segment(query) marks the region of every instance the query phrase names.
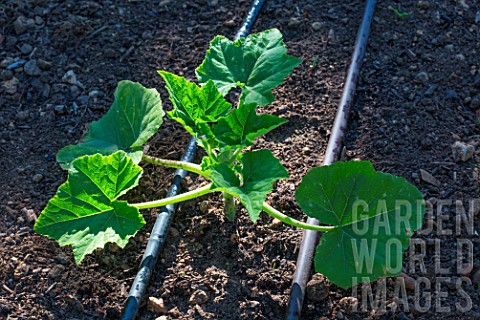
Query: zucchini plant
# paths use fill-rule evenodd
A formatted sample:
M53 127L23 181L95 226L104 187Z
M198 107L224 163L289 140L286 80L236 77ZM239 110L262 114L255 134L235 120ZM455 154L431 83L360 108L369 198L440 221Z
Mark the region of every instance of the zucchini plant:
M288 177L287 171L270 150L244 151L260 136L280 126L288 120L276 116L257 113L257 109L274 101L273 89L283 81L302 60L288 55L280 32L274 28L233 42L222 36L213 38L203 63L195 70L199 85L184 78L165 71L158 71L165 82L173 107L167 114L169 118L179 122L207 153L200 164L162 159L144 153L142 147L160 128L164 114L161 98L155 89L148 89L137 83L122 80L116 89L114 102L108 112L99 120L91 124L87 134L77 144L68 146L59 151L56 159L68 173L68 178L42 212L35 224L35 232L54 239L62 246L71 245L76 263L80 263L87 254L112 242L123 248L129 240L145 223L139 210L157 207L188 200L214 192L222 192L225 204L225 214L232 220L236 212L235 200L243 205L252 222L256 222L262 211L292 226L323 232L315 257L316 271L325 275L334 283L344 288L353 286L352 279L375 278L400 274L403 251L408 247L411 234L420 227L424 212L422 194L403 178L375 171L369 161L339 162L329 166L313 168L306 174L295 194L298 204L307 216L315 218L321 222L320 226L311 225L289 217L265 202L268 193L273 190L274 181ZM180 168L205 177L210 183L197 189L169 198L140 203L129 203L119 198L137 185L142 174L141 161L173 168ZM224 98L232 88L238 88L242 91L235 107ZM361 260L366 256L370 257L364 268Z

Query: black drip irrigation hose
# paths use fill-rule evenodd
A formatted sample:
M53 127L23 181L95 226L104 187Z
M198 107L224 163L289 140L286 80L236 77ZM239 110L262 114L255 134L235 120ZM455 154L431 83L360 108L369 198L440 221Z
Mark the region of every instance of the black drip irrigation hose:
M323 163L323 165L329 165L335 162L339 157L342 147L343 140L347 127L349 112L354 99L356 86L361 66L363 60L370 31L370 27L374 12L375 4L376 0L367 0L364 14L360 28L358 32L350 66L347 75L332 131L329 140ZM309 277L315 248L318 242L320 233L312 230L305 230L300 247L289 300L288 307L285 319L290 320L295 320L300 319L304 299L306 283ZM306 223L314 225L319 225L319 221L313 218L308 218Z
M145 292L152 274L153 267L155 266L159 253L162 249L165 243L167 234L177 206L177 204L172 204L161 208L154 226L138 271L129 293L121 320L134 320L138 312L141 300ZM242 25L236 34L234 40L248 35L259 14L265 0L255 0ZM186 177L187 171L179 169L177 169L168 193L166 197L173 197L180 193L181 187L181 180ZM196 152L197 146L195 139L193 137L189 142L187 147L181 160L187 162L192 162Z

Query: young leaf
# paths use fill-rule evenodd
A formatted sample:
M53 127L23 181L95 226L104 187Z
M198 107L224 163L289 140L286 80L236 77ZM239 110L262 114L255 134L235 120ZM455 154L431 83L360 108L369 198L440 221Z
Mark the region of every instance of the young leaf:
M272 130L288 120L271 115L265 114L258 116L256 112L256 104L240 104L239 108L234 110L226 117L219 119L218 124L215 125L213 131L216 138L220 143L221 146L227 146L233 149L242 148L253 145L253 140L262 135Z
M227 102L217 89L212 81L208 81L205 86L200 87L182 77L163 71L158 71L166 83L166 87L170 95L170 99L174 106L174 110L168 112L168 116L173 119L182 124L187 131L192 135L196 137L204 136L211 137L211 129L207 123L211 122L215 122L221 117L226 115L231 110L231 104Z
M155 89L148 89L137 83L129 81L120 81L116 90L114 102L108 112L99 120L91 124L87 134L78 144L65 147L58 152L56 158L61 164L63 168L68 169L70 162L79 157L85 155L90 155L98 153L105 155L111 154L119 150L125 151L132 159L136 163L140 162L142 154L142 145L157 132L162 123L162 119L164 115L162 104L159 94Z
M264 106L274 101L272 90L283 82L286 77L293 69L301 63L300 59L286 54L287 50L284 45L280 31L276 29L271 29L260 33L251 35L233 42L222 36L218 36L213 39L204 61L195 71L200 84L212 79L224 96L233 88L238 86L242 87L242 94L240 100L246 104L255 103Z
M145 223L137 208L130 206L127 202L118 200L119 197L137 185L142 172L142 168L137 165L121 150L109 156L103 156L99 154L81 157L73 161L69 170L68 180L60 186L56 194L49 202L36 222L34 228L36 232L54 239L62 246L72 245L75 260L77 264L81 262L86 254L93 252L96 248L100 248L110 241L123 248L129 240Z
M261 150L257 151L244 153L240 161L242 166L240 172L242 180L240 180L233 169L229 168L225 163L216 164L211 167L212 182L217 190L226 192L238 197L246 209L252 221L256 222L262 210L262 205L266 198L266 196L273 188L273 182L283 178L288 178L288 173L277 158L268 150Z
M362 277L368 278L372 281L384 276L395 276L401 272L403 251L408 247L411 234L421 226L424 213L423 197L416 187L409 183L403 178L375 171L369 162L339 162L332 165L315 168L308 172L296 192L296 198L302 209L308 216L313 217L324 223L334 225L333 229L322 235L320 242L316 249L315 262L316 271L325 275L334 283L344 289L362 281Z

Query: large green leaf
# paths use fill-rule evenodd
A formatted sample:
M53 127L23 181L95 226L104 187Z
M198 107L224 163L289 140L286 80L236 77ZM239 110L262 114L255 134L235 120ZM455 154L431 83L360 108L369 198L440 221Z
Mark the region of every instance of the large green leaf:
M256 104L240 104L239 108L234 110L226 117L219 119L218 124L215 125L213 131L217 140L219 141L221 146L227 146L233 149L242 148L253 145L253 140L262 135L272 130L288 120L271 115L265 114L258 116L256 112Z
M170 99L174 107L172 111L168 112L168 116L182 124L189 133L196 137L206 136L211 137L211 131L208 123L215 122L221 117L227 115L231 108L231 104L227 102L217 89L213 81L208 81L205 86L200 87L182 77L163 71L158 71L166 83L166 87L170 95Z
M91 124L87 134L78 144L65 147L58 152L56 157L57 161L61 163L62 167L67 169L71 161L83 155L90 155L98 153L105 155L111 154L119 150L125 151L132 159L136 163L140 162L142 154L142 145L157 132L162 123L162 119L164 115L162 104L159 94L155 89L148 89L137 83L129 81L120 81L116 90L114 102L108 112L99 120Z
M283 82L286 77L293 69L301 63L300 59L286 54L287 50L284 45L280 31L276 29L270 29L233 42L222 36L218 36L213 39L204 61L196 70L196 74L200 83L204 83L209 80L213 80L221 93L225 96L230 89L238 86L242 87L242 94L240 100L247 104L256 103L262 106L269 104L275 99L271 91Z
M60 186L56 194L50 201L39 217L34 228L36 232L54 239L62 246L72 245L75 261L79 264L86 254L90 253L97 248L103 247L107 242L113 242L124 248L130 238L146 223L137 209L117 199L122 195L137 185L142 172L142 168L137 165L121 150L109 156L103 156L99 154L81 157L73 161L69 170L68 180Z
M403 251L408 247L411 234L421 226L424 213L423 197L416 187L409 183L403 178L375 171L370 162L361 162L339 162L329 166L314 168L307 173L296 192L296 198L302 209L308 216L318 219L322 223L331 224L335 227L323 235L316 250L315 265L317 271L325 275L334 283L345 289L368 277L372 281L384 276L393 276L401 273Z
M255 222L258 218L262 209L262 205L266 198L266 196L273 188L273 182L283 178L288 178L288 173L277 158L268 150L261 150L257 151L244 153L240 161L241 165L240 173L241 179L237 176L235 171L224 163L216 164L211 167L211 175L214 186L217 190L224 191L238 197L246 209L252 221Z

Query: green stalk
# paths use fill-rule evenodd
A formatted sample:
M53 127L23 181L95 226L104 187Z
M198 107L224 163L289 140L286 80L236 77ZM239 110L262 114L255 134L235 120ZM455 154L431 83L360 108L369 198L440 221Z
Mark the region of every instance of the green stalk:
M182 194L172 197L153 201L134 204L130 205L138 209L145 209L165 206L169 204L172 204L193 199L213 192L216 190L212 190L212 184L210 184Z
M151 163L155 165L158 165L177 169L181 169L209 178L207 174L203 171L200 165L194 164L189 162L179 161L174 160L162 159L146 155L143 155L142 158L143 161Z
M234 221L236 211L236 207L234 198L232 195L225 192L222 192L223 197L224 209L224 213L230 221Z
M282 213L265 202L264 202L262 206L262 208L266 213L279 220L287 224L292 226L297 227L304 229L318 231L322 232L326 232L333 229L335 227L331 226L317 226L305 223L292 218Z

